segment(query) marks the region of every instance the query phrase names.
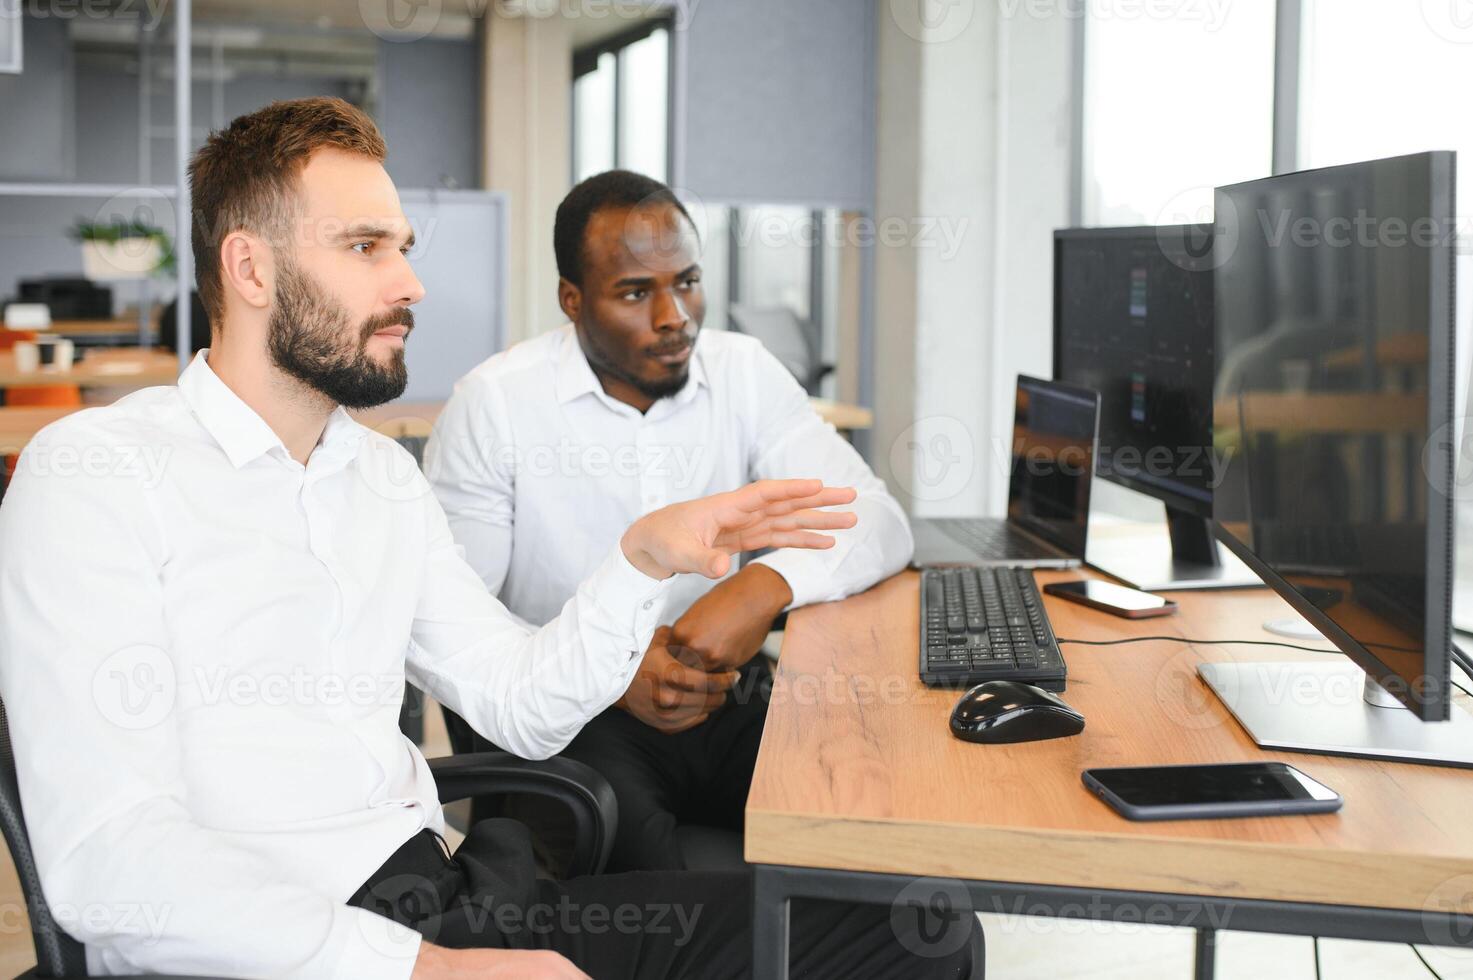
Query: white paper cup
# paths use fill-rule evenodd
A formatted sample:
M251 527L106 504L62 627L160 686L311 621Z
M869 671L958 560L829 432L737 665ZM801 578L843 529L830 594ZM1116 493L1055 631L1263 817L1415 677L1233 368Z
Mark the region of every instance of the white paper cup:
M38 345L32 341L17 341L13 347L13 355L15 368L18 372L27 373L37 371L40 365L40 353Z

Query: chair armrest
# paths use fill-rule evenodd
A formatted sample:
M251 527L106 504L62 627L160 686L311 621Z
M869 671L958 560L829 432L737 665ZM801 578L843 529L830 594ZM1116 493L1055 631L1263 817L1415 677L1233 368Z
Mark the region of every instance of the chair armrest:
M447 803L468 798L520 793L544 796L560 801L570 809L575 823L575 845L567 877L600 873L607 863L617 828L617 806L613 789L603 777L586 765L567 758L552 758L538 761L526 760L505 752L480 752L455 755L429 760L429 767L436 783L441 803Z

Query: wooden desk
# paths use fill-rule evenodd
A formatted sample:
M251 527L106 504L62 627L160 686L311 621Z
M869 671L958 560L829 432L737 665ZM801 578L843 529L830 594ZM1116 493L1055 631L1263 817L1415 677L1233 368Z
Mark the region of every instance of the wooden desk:
M0 351L0 388L22 386L57 386L98 387L119 386L136 388L174 384L179 372L177 355L167 351L149 348L128 347L124 348L96 348L88 350L70 369L62 371L44 369L25 373L16 369L13 351Z
M395 438L402 436L427 436L444 403L436 402L396 402L389 405L351 412L356 419L366 425ZM18 453L41 428L77 408L22 408L0 407L0 454ZM0 356L0 387L9 384L87 384L73 380L59 380L69 376L63 373L19 374L13 371L13 361L7 353ZM139 386L174 383L174 374L161 380L160 375L166 370L161 360L142 375L102 375L90 384L126 384ZM168 372L176 371L174 355L156 351L169 361ZM857 416L843 416L844 421L863 421ZM842 410L857 407L829 403ZM85 359L76 369L80 371L88 365ZM31 380L43 376L51 380L44 382ZM102 351L97 351L88 357L101 357ZM12 379L13 375L27 379L23 382ZM847 428L829 419L838 428Z
M957 693L924 688L918 681L918 575L909 571L844 602L809 607L790 615L746 815L746 858L757 865L757 976L783 977L775 965L786 940L787 897L851 897L888 904L918 876L954 879L979 909L1107 918L1125 909L1153 911L1170 924L1448 945L1473 941L1473 836L1468 831L1473 771L1259 750L1196 675L1195 665L1207 659L1308 660L1318 655L1281 648L1153 642L1112 647L1062 646L1070 673L1064 698L1084 714L1088 725L1078 738L991 747L952 739L946 724ZM1346 804L1336 815L1136 824L1119 817L1082 787L1079 773L1088 767L1263 760L1288 760L1342 793ZM1272 640L1260 623L1292 614L1287 604L1266 590L1177 594L1181 610L1175 617L1132 622L1049 597L1045 602L1058 637L1104 639L1157 634ZM1040 584L1080 573L1039 572ZM1199 969L1211 960L1199 943Z

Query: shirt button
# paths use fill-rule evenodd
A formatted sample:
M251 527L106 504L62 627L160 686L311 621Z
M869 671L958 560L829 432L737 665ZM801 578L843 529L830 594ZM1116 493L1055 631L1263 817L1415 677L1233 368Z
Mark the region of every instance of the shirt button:
M647 611L651 609L653 605L653 600L647 600L643 603L642 608Z

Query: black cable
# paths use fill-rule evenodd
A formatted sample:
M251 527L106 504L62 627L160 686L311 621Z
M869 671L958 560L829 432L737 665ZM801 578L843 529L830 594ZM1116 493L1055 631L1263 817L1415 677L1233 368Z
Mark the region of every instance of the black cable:
M1321 967L1319 941L1319 936L1312 937L1314 964L1315 976L1316 980L1321 980Z
M1056 638L1056 643L1098 646L1107 646L1156 641L1166 641L1197 645L1258 645L1285 648L1320 653L1335 653L1340 651L1333 649L1318 648L1276 641L1246 640L1209 640L1163 635L1135 637L1112 640L1088 640L1068 638ZM1453 643L1452 648L1454 661L1473 681L1473 663L1468 662L1468 656ZM1473 698L1473 691L1453 678L1450 682L1465 694Z
M1454 664L1460 668L1469 679L1473 682L1473 660L1470 660L1469 655L1460 648L1456 643L1451 643L1452 659ZM1473 692L1452 678L1451 683L1469 696L1473 696Z
M1338 653L1338 650L1312 647L1276 641L1246 640L1209 640L1163 635L1135 637L1107 641L1057 638L1059 644L1068 643L1082 645L1107 646L1152 641L1164 641L1177 642L1195 645L1258 645L1280 647L1319 653Z
M1418 959L1431 975L1438 980L1444 980L1441 976L1431 965L1417 947L1413 944L1408 944Z
M1470 678L1473 678L1473 659L1455 643L1451 643L1452 657Z

